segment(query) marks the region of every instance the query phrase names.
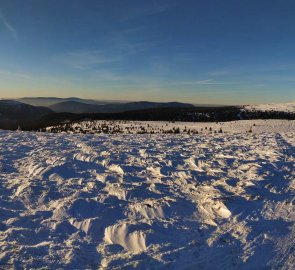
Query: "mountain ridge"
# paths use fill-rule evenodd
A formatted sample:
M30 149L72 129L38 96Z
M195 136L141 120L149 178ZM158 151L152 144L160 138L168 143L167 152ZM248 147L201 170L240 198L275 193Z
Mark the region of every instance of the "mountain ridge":
M64 112L73 113L118 113L128 111L136 110L153 109L167 107L192 108L195 106L189 103L171 102L154 102L144 101L134 102L115 104L105 104L101 105L87 104L81 102L73 101L67 101L65 102L58 103L49 107L54 111L58 113Z

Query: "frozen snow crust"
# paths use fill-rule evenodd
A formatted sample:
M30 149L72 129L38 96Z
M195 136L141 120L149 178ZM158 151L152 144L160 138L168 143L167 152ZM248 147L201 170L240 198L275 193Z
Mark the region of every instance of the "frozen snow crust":
M275 103L265 104L251 105L247 105L243 106L244 109L250 111L273 111L284 112L295 113L295 101L291 102L285 103Z
M0 131L0 269L199 269L294 269L295 237L294 160L295 132L266 132L257 134L244 132L235 134L171 135L83 135L12 132Z

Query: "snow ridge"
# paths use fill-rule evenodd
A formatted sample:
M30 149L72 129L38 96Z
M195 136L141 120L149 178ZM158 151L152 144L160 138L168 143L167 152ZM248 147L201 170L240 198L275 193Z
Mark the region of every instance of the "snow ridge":
M264 111L262 112L273 111L282 112L295 113L295 101L291 102L285 103L275 103L265 104L251 105L247 105L243 106L244 109L250 111Z

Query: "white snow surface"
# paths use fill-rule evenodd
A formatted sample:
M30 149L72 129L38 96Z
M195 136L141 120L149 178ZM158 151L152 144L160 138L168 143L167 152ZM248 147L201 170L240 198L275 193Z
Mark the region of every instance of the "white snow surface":
M175 135L158 134L86 135L15 132L0 131L0 269L219 269L294 269L295 261L295 174L294 170L295 148L295 131L283 132L237 133L190 135L183 134Z
M259 105L246 105L242 107L246 110L253 111L271 111L284 112L295 113L295 101L291 102L283 103L257 104Z
M96 130L103 127L109 127L110 131L118 129L118 127L123 134L137 134L143 131L143 130L148 133L154 132L156 134L162 134L168 131L172 131L179 128L180 133L184 134L197 132L201 135L205 135L217 132L218 133L221 129L223 133L246 133L250 131L256 134L268 132L295 132L295 120L245 120L222 122L176 122L154 121L129 121L121 120L123 121L114 120L116 121L102 120L95 120L93 121L82 121L70 124L73 131L69 130L64 133L81 133L82 130L87 133L100 133ZM51 131L53 127L48 127L46 131ZM64 127L67 125L61 125Z

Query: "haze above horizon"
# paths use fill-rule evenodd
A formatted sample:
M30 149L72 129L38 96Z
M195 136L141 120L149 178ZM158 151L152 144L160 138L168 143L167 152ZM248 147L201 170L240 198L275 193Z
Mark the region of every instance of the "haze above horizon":
M17 98L27 96L49 97L54 96L63 97L76 96L87 99L109 100L148 101L175 101L199 104L238 104L284 102L295 100L295 49L295 2L290 0L281 1L277 0L246 1L224 0L149 0L104 1L58 0L1 0L0 8L0 98Z

